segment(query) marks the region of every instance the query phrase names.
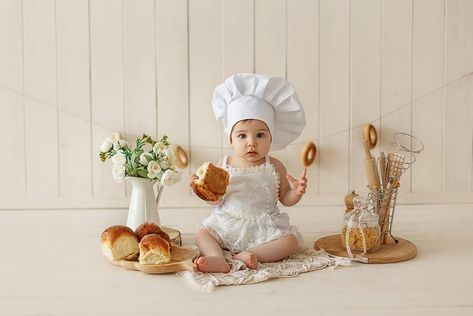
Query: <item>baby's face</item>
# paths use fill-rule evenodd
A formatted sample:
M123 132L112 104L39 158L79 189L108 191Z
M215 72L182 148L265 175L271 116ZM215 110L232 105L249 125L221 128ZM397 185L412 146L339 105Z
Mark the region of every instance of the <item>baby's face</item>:
M236 155L250 162L256 162L264 158L269 152L271 141L271 135L267 126L265 123L259 120L245 120L237 123L233 128L231 135L231 143Z

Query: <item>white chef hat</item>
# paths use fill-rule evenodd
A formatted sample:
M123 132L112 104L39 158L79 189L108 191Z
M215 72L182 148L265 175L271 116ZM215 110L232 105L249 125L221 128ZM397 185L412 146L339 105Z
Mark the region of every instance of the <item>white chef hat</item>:
M293 87L289 82L282 78L251 74L238 73L233 75L227 79L215 89L212 104L216 119L224 125L224 131L229 137L235 124L241 120L250 119L256 119L265 122L268 127L272 137L271 150L279 150L283 149L300 135L305 125L305 118L303 109L295 91Z

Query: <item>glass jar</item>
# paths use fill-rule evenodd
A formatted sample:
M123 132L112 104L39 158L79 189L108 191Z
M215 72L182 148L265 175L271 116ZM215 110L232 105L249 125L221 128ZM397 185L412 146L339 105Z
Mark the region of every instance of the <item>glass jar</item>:
M376 251L380 245L380 233L379 218L377 214L368 210L367 199L356 195L353 200L354 208L353 210L344 214L343 227L342 225L341 238L342 244L351 258L353 256L352 251L364 254Z

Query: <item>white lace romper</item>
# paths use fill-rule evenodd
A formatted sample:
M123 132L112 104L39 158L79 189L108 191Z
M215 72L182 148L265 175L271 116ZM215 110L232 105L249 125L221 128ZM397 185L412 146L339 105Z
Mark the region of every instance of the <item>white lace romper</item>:
M229 185L221 203L213 210L212 214L203 221L203 225L217 240L222 248L235 252L239 252L280 238L285 235L294 234L301 244L301 237L296 228L289 223L289 217L287 213L281 213L277 205L279 188L279 175L270 161L269 155L265 159L265 163L259 166L242 168L227 165L228 156L224 156L222 167L227 170L230 176Z

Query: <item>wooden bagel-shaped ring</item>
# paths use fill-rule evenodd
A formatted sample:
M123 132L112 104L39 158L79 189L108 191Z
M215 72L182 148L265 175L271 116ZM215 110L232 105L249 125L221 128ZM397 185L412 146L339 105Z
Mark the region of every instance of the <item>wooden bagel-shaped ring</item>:
M180 146L176 146L175 148L176 162L176 166L182 169L186 168L188 164L188 158L186 153L182 147Z
M363 139L367 139L369 144L369 148L371 149L375 147L377 143L377 132L375 128L372 124L365 124L364 128L363 129Z
M311 165L315 159L317 150L315 145L313 142L309 142L304 148L302 151L301 155L301 159L304 166L307 167Z

